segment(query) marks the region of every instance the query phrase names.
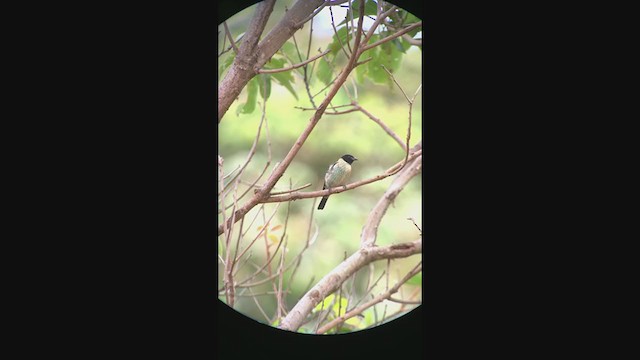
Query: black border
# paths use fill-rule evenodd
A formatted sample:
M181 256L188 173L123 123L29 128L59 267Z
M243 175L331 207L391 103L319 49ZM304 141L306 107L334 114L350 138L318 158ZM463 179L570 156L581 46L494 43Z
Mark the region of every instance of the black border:
M69 7L54 4L10 13L18 20L9 35L20 45L12 54L19 59L6 68L17 78L11 95L27 95L5 123L24 128L6 134L19 140L9 145L5 156L21 165L4 176L18 176L21 182L5 189L19 198L10 215L25 214L27 219L4 243L24 246L26 256L10 267L7 275L21 283L20 289L5 292L17 296L24 309L14 308L26 335L38 337L21 350L37 347L47 351L110 354L173 355L192 358L191 353L217 354L214 340L238 339L245 350L262 339L249 338L213 316L215 232L211 219L215 214L215 95L216 27L212 9L187 8L171 4ZM607 270L600 254L583 254L588 245L599 250L612 237L590 234L603 226L592 195L618 186L596 182L611 173L601 162L621 156L597 153L609 145L601 131L613 115L598 94L616 89L593 78L626 77L605 61L609 48L593 39L604 39L599 14L584 15L578 7L563 8L559 5L457 3L446 9L429 2L424 33L424 213L425 251L424 341L426 354L445 353L449 358L464 354L517 355L579 349L585 344L569 340L572 334L589 336L591 314L609 310L590 299L607 291L593 284L593 271ZM382 336L358 348L402 352L415 345ZM317 348L283 354L286 343L269 344L277 356L299 357Z

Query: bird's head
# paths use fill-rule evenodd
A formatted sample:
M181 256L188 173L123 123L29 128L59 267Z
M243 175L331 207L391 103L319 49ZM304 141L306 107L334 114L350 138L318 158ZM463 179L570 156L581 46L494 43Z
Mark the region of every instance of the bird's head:
M349 154L346 154L341 157L345 162L349 163L347 164L352 164L353 162L354 161L359 160L353 156Z

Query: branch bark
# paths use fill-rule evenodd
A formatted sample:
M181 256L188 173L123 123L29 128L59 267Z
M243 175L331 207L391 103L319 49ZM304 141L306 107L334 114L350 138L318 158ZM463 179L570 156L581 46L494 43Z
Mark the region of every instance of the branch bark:
M333 86L310 120L310 122L293 145L285 157L266 181L263 187L256 191L251 199L245 203L242 207L235 211L232 217L218 227L218 235L222 234L225 226L230 227L256 205L269 196L271 190L282 176L318 122L330 103L342 86L351 72L356 67L356 61L362 52L358 51L353 53L349 60L348 64L344 67L338 76ZM357 48L360 46L364 12L361 12L354 47Z
M361 234L361 247L370 247L374 246L377 236L378 228L382 219L388 208L393 202L397 196L407 183L421 171L422 163L422 156L419 156L412 161L406 164L381 198L370 213L366 221Z
M323 334L332 328L348 319L361 313L365 310L372 306L385 300L391 300L391 296L398 291L398 289L412 277L421 271L422 271L421 263L415 267L391 288L375 297L371 300L344 314L326 324L317 330L315 334ZM422 302L412 302L415 304L419 304Z
M275 0L266 0L257 4L256 12L246 33L237 55L228 72L218 87L218 123L246 85L294 33L304 25L302 21L310 15L318 6L322 5L323 0L300 0L288 11L280 22L258 43L270 14L272 12Z
M282 202L301 199L319 197L339 193L357 188L358 187L374 182L379 181L393 175L398 171L396 169L404 163L404 160L401 161L390 168L383 173L370 178L354 182L343 186L322 190L303 192L296 191L286 195L277 195L274 193L270 194L271 196L260 201L260 203L265 203ZM414 147L408 160L410 161L422 155L420 148Z
M311 289L307 292L282 321L279 328L283 330L296 331L302 324L306 317L319 302L339 288L344 281L354 274L358 270L372 262L383 259L405 258L422 252L422 238L411 242L403 243L382 247L372 247L362 248L348 258L325 276Z

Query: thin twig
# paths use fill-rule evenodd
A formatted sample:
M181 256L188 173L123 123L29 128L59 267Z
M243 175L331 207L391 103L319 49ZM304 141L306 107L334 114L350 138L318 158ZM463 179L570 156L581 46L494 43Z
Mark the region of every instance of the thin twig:
M257 296L253 294L251 289L248 290L252 293L251 296L256 304L259 310L265 318L270 325L272 322L272 320L268 317L263 309L259 303L256 297Z
M393 81L398 87L404 96L408 103L409 107L408 125L406 139L406 145L408 149L411 135L412 117L412 108L416 97L421 88L421 83L418 87L412 99L409 99L405 92L393 75L383 64L382 67L387 73ZM408 150L405 157L408 158Z
M316 228L315 232L313 236L311 234L311 229L313 224L314 224L313 220L315 209L315 201L311 208L309 219L309 223L307 231L307 235L305 245L301 252L301 253L305 251L310 245L314 243L317 236L319 232L319 228L316 223ZM294 277L301 262L302 258L300 255L295 262L295 265L292 271L287 283L288 283L287 289L288 291L293 282Z
M289 193L303 189L311 186L312 184L310 183L308 183L306 184L293 189L281 191L275 192L271 192L270 195L277 195Z
M264 74L269 74L283 72L298 68L306 65L311 62L316 60L321 57L327 55L330 51L331 50L326 50L326 51L315 56L307 60L300 63L289 66L284 68L276 69L262 69L258 71L259 73Z
M261 200L262 203L282 202L301 199L320 197L350 190L360 187L373 182L379 181L393 175L399 171L405 163L421 156L423 150L417 150L409 156L408 161L403 160L391 167L383 173L370 178L358 181L338 187L322 190L307 192L295 192L285 195L274 196Z
M346 51L338 34L338 32L336 28L333 16L333 13L331 8L329 8L330 12L331 22L332 27L334 31L335 37L338 41L338 43L340 47L348 59L350 57L349 53L353 53L352 52L348 39L348 28L347 31L347 46L349 50L349 52Z
M402 30L398 32L388 36L369 45L365 46L362 50L362 52L364 52L384 43L385 43L398 37L418 27L422 27L422 22L418 22L413 24Z
M397 81L393 75L385 66L381 64L380 66L382 67L385 72L387 72L387 73L400 90L409 104L411 105L412 103L408 96L407 96L405 92L401 86Z
M347 65L343 68L338 77L334 86L329 92L312 117L306 127L292 146L280 165L275 168L272 174L267 180L265 184L258 192L254 193L253 197L233 213L233 217L223 224L218 226L218 235L221 235L225 226L230 226L268 196L268 194L282 176L297 154L319 121L331 101L335 96L354 68L356 62L359 54L354 54L349 59ZM361 40L361 34L364 12L361 12L356 35L354 47L359 49Z
M420 233L420 235L422 235L422 231L420 227L418 226L413 218L407 218L407 220L410 220L418 230Z
M226 21L222 23L224 24L223 25L225 30L226 35L228 38L233 49L236 54L238 53L238 48L233 39L230 32Z
M349 312L342 316L340 316L322 327L316 331L317 334L321 334L332 328L336 323L343 322L348 319L359 314L363 311L372 306L389 298L393 294L398 291L399 287L407 281L416 274L422 270L421 262L415 267L390 289L387 291L375 297L368 302Z
M397 9L397 6L393 5L390 9L378 16L368 31L363 42L361 43L365 44L370 40L374 33L374 32L382 21L390 14ZM364 9L363 7L361 13L364 13ZM363 52L362 50L361 53Z
M280 329L292 331L296 331L304 319L319 302L323 301L328 295L333 293L351 276L359 269L377 260L392 258L404 258L422 252L422 238L412 242L396 244L388 246L369 247L361 248L327 274L299 300L289 313L282 321L279 326Z
M400 145L404 152L408 149L406 145L393 130L392 130L380 119L376 117L364 108L357 103L353 104L353 105L357 111L358 110L364 114L377 124L389 135Z
M315 68L315 61L308 72L308 66L303 66L303 78L307 95L314 109L317 107L311 95L309 80ZM313 26L314 20L313 22L313 18L310 23L309 29L309 38L307 51L306 58L309 58L310 54L312 41ZM297 50L297 45L296 48Z
M422 39L415 39L405 33L405 34L402 35L403 39L405 39L410 45L417 46L422 46Z
M254 155L256 151L257 145L259 141L261 132L262 126L266 117L267 116L263 113L259 124L257 133L251 148L250 149L246 159L241 168L232 179L228 182L227 187L237 179L244 171L250 162Z
M410 305L417 304L417 305L422 304L422 301L414 301L398 299L391 297L389 297L388 300L392 301L397 303Z
M274 210L269 219L265 221L264 225L262 228L251 243L241 252L235 260L236 261L238 261L252 246L257 240L266 230L269 224L275 215L279 207L278 205Z
M305 23L314 17L327 6L327 2L325 1L326 2L321 5L312 13L308 16L301 20L300 22L296 23L295 27L297 28L301 27Z

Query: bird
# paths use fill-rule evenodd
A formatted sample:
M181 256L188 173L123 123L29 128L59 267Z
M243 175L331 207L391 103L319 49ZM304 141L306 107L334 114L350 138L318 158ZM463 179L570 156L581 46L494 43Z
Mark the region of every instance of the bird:
M351 172L351 164L358 159L353 156L349 154L345 154L336 161L336 162L329 166L324 178L324 183L323 190L339 186L344 185L346 181L349 177ZM317 209L321 210L324 208L329 196L327 195L322 197L321 201Z

